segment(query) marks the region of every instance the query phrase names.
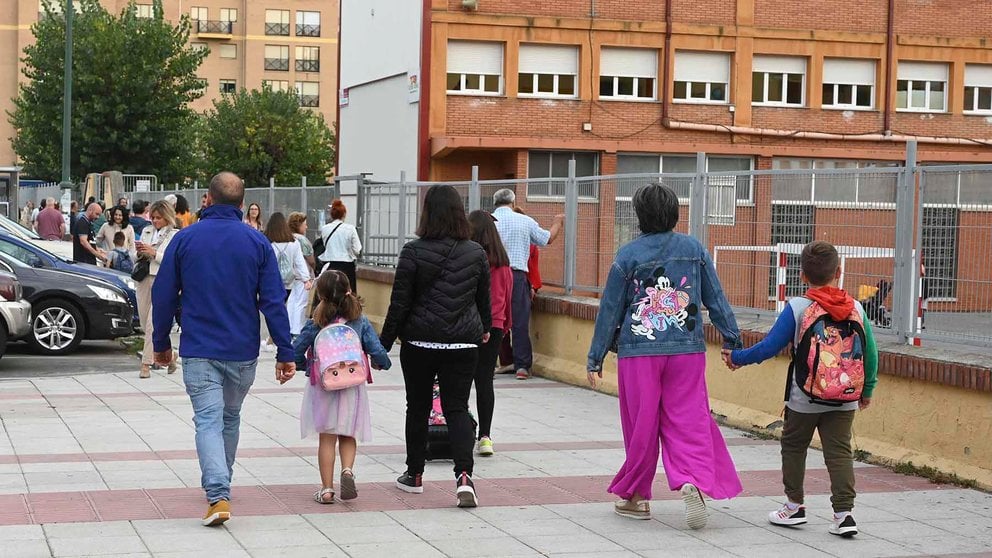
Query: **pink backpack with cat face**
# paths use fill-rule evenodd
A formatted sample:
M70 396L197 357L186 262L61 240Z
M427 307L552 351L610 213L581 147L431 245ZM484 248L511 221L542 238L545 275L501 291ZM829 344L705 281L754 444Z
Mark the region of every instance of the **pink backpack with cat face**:
M338 321L321 329L314 340L312 357L310 363L310 373L311 383L318 385L325 391L333 391L345 389L369 382L370 376L368 360L363 350L360 337L357 332L342 321Z

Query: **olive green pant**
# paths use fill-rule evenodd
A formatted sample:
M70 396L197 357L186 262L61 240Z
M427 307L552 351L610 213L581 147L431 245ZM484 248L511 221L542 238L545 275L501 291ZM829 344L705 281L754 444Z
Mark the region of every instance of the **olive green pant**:
M825 463L831 483L831 503L835 513L851 512L856 494L851 438L855 411L837 411L809 414L786 409L784 427L781 444L783 484L789 501L800 504L804 503L804 491L803 486L807 454L815 430L819 432Z

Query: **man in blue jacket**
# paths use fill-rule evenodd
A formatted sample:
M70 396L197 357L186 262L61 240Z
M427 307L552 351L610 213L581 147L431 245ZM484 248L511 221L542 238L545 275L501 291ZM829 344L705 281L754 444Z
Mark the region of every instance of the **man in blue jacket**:
M295 367L288 316L284 303L285 291L274 252L269 242L261 233L242 223L243 181L233 173L221 172L209 184L208 203L199 222L178 232L168 246L152 290L154 333L153 339L156 362L167 365L174 358L169 334L178 309L182 308L182 327L180 355L183 359L183 379L193 407L197 452L202 475L200 480L210 506L202 522L208 526L220 525L230 518L230 485L239 437L241 406L254 380L260 341L259 311L264 314L269 332L277 348L276 379L282 383L294 377Z

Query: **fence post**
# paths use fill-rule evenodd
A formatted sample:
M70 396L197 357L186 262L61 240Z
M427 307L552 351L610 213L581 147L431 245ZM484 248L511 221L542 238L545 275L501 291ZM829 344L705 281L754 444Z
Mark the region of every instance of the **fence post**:
M397 220L398 232L397 236L398 244L396 254L398 256L400 251L404 245L406 240L406 222L407 218L406 211L406 201L407 193L406 172L401 170L400 177L398 203L398 222Z
M309 216L309 211L307 189L307 177L302 175L301 180L301 204L302 210L305 215Z
M193 185L193 196L191 200L189 200L191 204L197 204L196 207L199 207L198 183L198 180L194 180Z
M915 183L917 156L917 142L909 141L906 146L906 157L905 166L897 188L896 199L896 219L893 288L893 302L892 325L900 343L909 343L915 298L914 273L914 259L913 248L915 236L914 232L915 212Z
M479 166L473 166L471 170L471 182L469 186L468 197L469 195L468 208L470 212L481 209L481 197L479 179Z
M707 189L705 183L706 161L706 153L698 152L696 156L696 170L690 186L689 213L689 234L695 238L705 247L707 246Z
M275 212L275 178L271 176L269 180L268 203L268 207L267 214L271 216L271 214Z
M365 182L366 180L364 176L360 175L355 178L356 182L356 202L357 208L356 231L360 238L363 246L363 254L368 250L369 242L366 232L366 213L367 201L366 197L368 193ZM338 199L340 190L340 181L336 179L334 189L335 196L334 199Z
M564 281L566 294L572 294L576 281L577 240L578 194L576 176L576 163L573 159L569 161L568 174L565 190L565 219L564 223L565 233L564 260Z

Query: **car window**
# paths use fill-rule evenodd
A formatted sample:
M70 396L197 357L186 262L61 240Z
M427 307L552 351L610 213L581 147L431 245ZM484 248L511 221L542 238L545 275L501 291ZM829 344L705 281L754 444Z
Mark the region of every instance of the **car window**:
M41 258L29 250L10 242L5 239L0 238L0 251L14 259L30 267L39 267L43 265Z
M27 268L31 266L21 261L7 253L2 250L2 246L0 246L0 262L1 262L7 265L7 267L14 268Z
M41 238L37 233L6 217L7 216L0 215L0 227L1 227L9 231L14 235L29 240L40 240Z

